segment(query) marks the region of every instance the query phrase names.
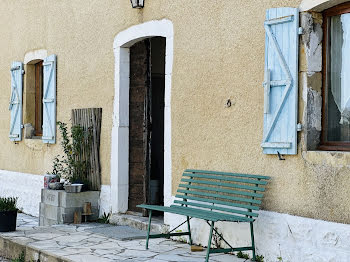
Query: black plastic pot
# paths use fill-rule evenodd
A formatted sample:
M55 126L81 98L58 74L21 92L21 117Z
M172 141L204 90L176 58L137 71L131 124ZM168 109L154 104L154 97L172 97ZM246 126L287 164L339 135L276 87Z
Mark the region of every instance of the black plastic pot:
M6 232L15 231L16 229L16 223L17 215L17 211L0 211L0 232Z

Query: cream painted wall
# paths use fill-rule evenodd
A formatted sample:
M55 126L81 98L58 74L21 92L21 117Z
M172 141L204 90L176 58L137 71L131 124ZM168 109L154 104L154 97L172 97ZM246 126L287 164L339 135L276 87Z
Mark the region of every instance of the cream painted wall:
M103 107L101 147L102 175L103 184L110 185L110 166L111 138L114 92L114 64L113 41L117 34L133 25L165 18L173 22L174 29L174 55L171 96L172 120L172 160L173 194L183 170L187 167L242 172L269 175L273 178L264 199L264 208L268 210L345 223L350 223L350 188L349 153L300 153L295 156L286 156L286 161L279 161L276 156L263 155L260 145L262 138L263 120L264 30L263 26L266 8L285 6L299 7L301 0L228 1L225 5L218 1L156 0L146 1L144 10L132 9L128 0L82 1L61 1L47 0L43 1L3 0L0 4L0 32L1 36L0 83L1 94L0 99L0 169L26 173L42 174L49 170L53 156L61 151L59 145L47 146L38 141L27 140L15 145L8 140L9 119L8 102L10 95L10 63L15 60L23 61L26 52L38 49L46 49L49 54L57 54L57 120L69 122L71 108ZM225 102L229 97L235 104L226 109Z

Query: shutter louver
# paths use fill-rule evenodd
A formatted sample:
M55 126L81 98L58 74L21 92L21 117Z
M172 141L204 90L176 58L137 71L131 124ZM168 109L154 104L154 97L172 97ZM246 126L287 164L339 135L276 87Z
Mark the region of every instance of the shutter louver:
M20 62L13 62L10 70L11 74L11 96L9 105L10 115L11 113L10 128L9 137L11 141L21 141L22 139L22 102L23 78L23 64Z
M297 154L297 130L298 84L298 49L299 36L298 32L299 26L299 10L296 8L273 8L266 11L266 20L264 24L266 33L265 42L265 77L263 85L264 87L264 130L262 146L264 154L277 154L278 151L281 154Z
M45 143L54 144L56 141L56 55L52 55L44 59L43 66L43 102L42 100L43 106L43 132L42 141Z

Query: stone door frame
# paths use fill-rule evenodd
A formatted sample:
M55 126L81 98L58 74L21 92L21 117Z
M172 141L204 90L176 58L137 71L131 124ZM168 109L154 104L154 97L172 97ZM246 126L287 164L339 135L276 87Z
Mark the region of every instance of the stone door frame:
M115 37L113 46L115 58L115 89L113 115L113 124L111 137L112 141L111 146L111 205L113 213L125 213L128 208L129 168L129 93L130 83L129 79L130 73L130 47L135 43L144 39L152 37L162 37L166 38L165 66L165 87L164 130L164 205L171 203L171 127L171 82L173 59L173 25L171 21L164 19L162 20L154 20L133 26L121 32Z

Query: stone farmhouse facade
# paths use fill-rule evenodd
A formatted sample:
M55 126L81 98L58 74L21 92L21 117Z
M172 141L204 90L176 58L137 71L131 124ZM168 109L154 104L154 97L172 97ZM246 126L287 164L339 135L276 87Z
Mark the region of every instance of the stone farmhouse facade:
M182 172L187 168L256 174L272 176L263 201L263 208L255 224L257 254L263 254L266 261L277 261L277 257L282 257L284 261L348 261L350 253L350 108L350 2L343 0L292 0L230 1L146 0L143 9L132 8L129 0L81 1L38 1L5 0L0 2L0 92L0 196L17 196L23 212L37 216L44 174L51 169L53 157L61 152L60 137L55 121L70 122L72 108L103 108L100 147L101 171L100 213L122 214L128 211L141 212L136 207L152 189L156 187L154 203L168 205L172 203ZM246 224L220 223L218 227L233 244L242 245L250 241ZM201 221L192 220L193 241L206 246L209 227ZM171 214L164 214L164 224L177 225L179 217ZM35 135L28 137L24 129L30 125ZM145 162L145 150L153 154ZM152 171L150 175L144 175L147 168Z

